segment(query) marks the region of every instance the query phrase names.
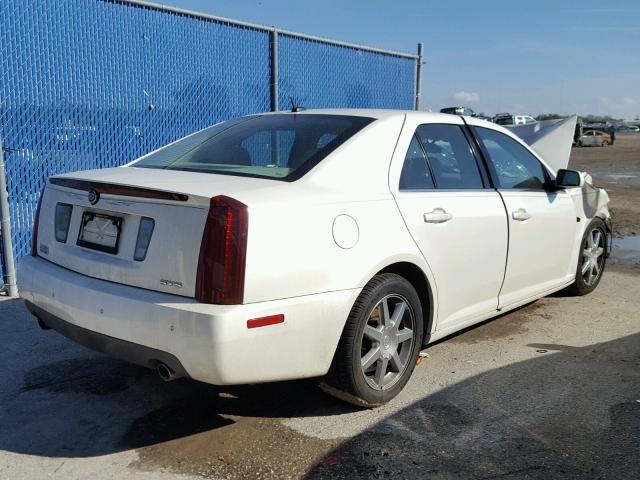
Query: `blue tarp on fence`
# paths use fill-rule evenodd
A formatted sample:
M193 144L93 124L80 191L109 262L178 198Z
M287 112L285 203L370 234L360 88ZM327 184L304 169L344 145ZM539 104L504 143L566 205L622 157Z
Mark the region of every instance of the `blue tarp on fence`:
M270 29L125 2L97 0L4 0L0 2L0 134L4 143L13 245L16 258L29 253L32 221L38 197L47 176L68 171L118 166L171 141L224 119L272 109ZM369 107L413 109L416 58L347 46L282 32L278 40L279 104L287 109L293 96L304 107Z

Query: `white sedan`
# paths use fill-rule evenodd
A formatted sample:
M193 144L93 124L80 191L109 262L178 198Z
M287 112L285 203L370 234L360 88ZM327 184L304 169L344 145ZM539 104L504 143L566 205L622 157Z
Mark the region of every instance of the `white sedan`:
M215 125L153 152L124 167L54 176L48 180L35 221L32 254L19 263L19 285L25 302L43 328L52 328L83 345L157 370L165 381L184 376L214 384L242 384L320 376L322 389L360 406L377 406L393 398L408 381L422 347L443 337L563 288L582 295L593 290L601 279L608 251L610 224L607 193L591 185L589 175L569 170L555 171L530 148L503 127L473 118L408 111L318 110L248 116Z

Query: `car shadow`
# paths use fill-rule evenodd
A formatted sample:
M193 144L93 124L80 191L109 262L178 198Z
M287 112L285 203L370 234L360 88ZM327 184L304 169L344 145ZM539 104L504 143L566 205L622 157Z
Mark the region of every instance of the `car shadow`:
M640 479L640 396L637 391L640 380L640 333L607 342L583 347L548 344L528 344L540 355L535 358L492 370L465 380L416 402L345 442L329 453L308 472L307 478L394 478L481 479L560 478L583 479L589 478Z
M275 419L294 416L328 416L356 411L354 407L324 395L318 387L316 380L222 387L209 385L188 379L180 379L165 384L154 371L93 352L75 344L53 331L42 331L19 300L2 300L0 308L6 344L12 347L0 352L0 360L5 367L0 373L0 426L0 450L49 457L89 457L144 447L214 430L233 424L232 417Z

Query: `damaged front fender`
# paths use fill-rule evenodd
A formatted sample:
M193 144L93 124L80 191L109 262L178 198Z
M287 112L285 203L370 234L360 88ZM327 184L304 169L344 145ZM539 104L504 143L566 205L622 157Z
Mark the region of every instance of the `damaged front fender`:
M597 187L593 185L591 176L585 172L580 172L584 177L584 182L582 187L574 189L571 196L575 206L577 215L586 227L593 219L597 217L603 220L607 229L607 242L606 255L610 255L612 240L612 235L613 231L611 215L609 208L610 199L608 193L602 188Z

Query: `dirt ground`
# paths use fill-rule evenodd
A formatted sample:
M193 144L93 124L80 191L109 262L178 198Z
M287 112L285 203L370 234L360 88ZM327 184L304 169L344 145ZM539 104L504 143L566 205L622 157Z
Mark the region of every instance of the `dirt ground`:
M582 298L549 297L429 347L427 361L417 369L406 388L391 404L375 410L357 410L323 394L312 380L220 389L185 380L165 384L153 372L85 350L55 333L40 331L19 300L0 300L0 326L4 347L0 352L0 477L4 479L213 478L219 479L342 478L517 479L521 478L640 479L640 272L616 267L609 269L597 291Z
M448 479L640 479L640 268L617 251L596 292L584 297L551 296L429 346L429 358L417 369L404 391L390 404L375 410L358 410L322 394L314 380L227 388L209 386L186 380L164 383L152 372L81 348L52 331L41 331L19 300L0 299L0 333L3 339L0 362L0 479L101 479L116 478L149 479L393 478ZM610 191L618 235L640 232L640 136L619 138L614 147L574 149L571 166L592 172L596 183Z
M595 185L605 188L609 194L611 202L611 207L614 223L614 232L618 235L640 235L640 134L617 135L614 146L602 147L592 147L574 148L571 155L570 168L586 171L592 175Z

